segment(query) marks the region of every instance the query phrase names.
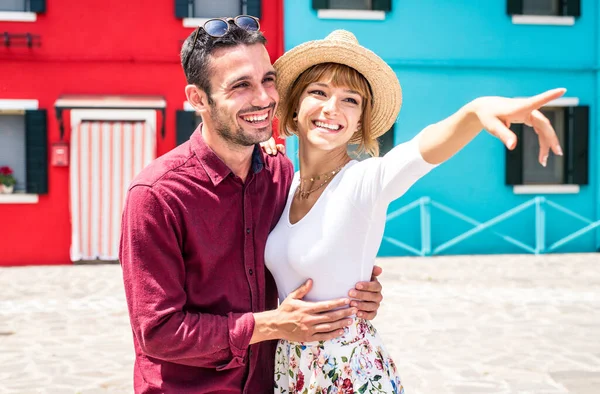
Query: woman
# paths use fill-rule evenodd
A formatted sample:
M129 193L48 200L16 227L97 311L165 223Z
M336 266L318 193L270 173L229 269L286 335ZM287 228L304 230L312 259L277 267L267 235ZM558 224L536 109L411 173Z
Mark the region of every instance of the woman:
M299 171L295 175L285 208L280 220L270 235L266 247L266 264L276 280L281 300L308 278L313 278L313 287L306 299L316 301L341 297L356 282L368 279L382 239L388 205L403 194L414 182L461 149L484 128L499 138L512 150L517 139L508 128L511 122L528 123L540 134L540 162L545 165L550 147L557 154L562 154L552 126L537 109L565 92L562 88L528 99L510 99L498 97L483 97L473 101L448 118L425 129L409 142L397 146L382 158L374 157L361 162L351 159L347 153L349 144L359 144L359 149L374 156L378 154L377 138L390 128L398 115L402 99L400 85L393 70L374 53L359 45L355 37L349 32L335 31L325 39L302 44L283 55L275 64L281 98L278 111L280 133L284 135L297 134L299 139ZM403 393L403 388L395 366L374 327L366 320L355 318L341 337L324 342L304 343L279 342L276 355L275 393Z

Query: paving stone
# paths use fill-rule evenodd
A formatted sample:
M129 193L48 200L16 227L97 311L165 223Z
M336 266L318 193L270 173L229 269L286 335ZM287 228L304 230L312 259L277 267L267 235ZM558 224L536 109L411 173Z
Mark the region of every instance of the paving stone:
M383 267L384 302L374 323L398 366L407 394L474 393L597 394L600 386L600 254L572 254L535 256L455 256L428 258L379 258L377 264ZM120 394L132 392L133 346L119 265L76 265L76 266L0 268L0 393Z

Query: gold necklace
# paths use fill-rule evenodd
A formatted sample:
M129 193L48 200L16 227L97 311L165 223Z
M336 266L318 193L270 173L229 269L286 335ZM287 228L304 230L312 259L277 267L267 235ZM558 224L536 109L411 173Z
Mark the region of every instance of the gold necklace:
M304 182L308 180L308 178L304 178L300 177L300 183L297 192L298 196L302 200L308 199L309 195L314 192L318 190L327 184L335 175L341 171L345 164L344 164L331 171L309 178L311 182L313 182L322 178L324 178L324 181L316 187L310 190L304 190Z

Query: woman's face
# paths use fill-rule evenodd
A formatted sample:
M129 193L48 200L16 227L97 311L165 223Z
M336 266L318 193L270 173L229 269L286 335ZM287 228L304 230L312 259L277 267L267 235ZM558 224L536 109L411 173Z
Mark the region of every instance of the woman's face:
M349 141L359 127L363 108L361 95L345 86L333 86L330 82L316 81L308 85L303 92L299 100L297 124L299 137L311 146L318 149L329 151L339 149L346 149Z

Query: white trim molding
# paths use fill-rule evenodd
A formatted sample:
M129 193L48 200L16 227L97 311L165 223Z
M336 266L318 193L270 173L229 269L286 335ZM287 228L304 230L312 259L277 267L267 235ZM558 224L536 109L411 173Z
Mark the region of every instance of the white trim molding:
M39 107L39 101L35 99L0 99L0 111L6 110L10 111L17 110L37 110Z
M546 25L567 26L571 26L575 24L575 17L571 16L557 16L535 15L512 15L512 24L529 25Z
M563 184L561 185L517 185L513 186L513 193L516 194L578 194L580 191L580 185L569 185Z
M85 119L104 120L120 121L133 120L141 120L146 122L152 129L156 130L156 110L132 110L118 109L114 110L110 109L73 109L71 112L71 128L77 127L77 125Z
M578 106L579 104L579 98L575 97L562 97L549 102L544 106L553 107L567 107Z
M66 95L58 98L55 104L56 107L71 108L97 108L101 109L106 108L146 108L150 109L161 108L166 108L166 102L163 97L153 96L102 96L84 95L80 96L76 95Z
M0 14L0 21L7 22L35 22L37 19L37 14L32 12L20 12L6 11L2 11Z
M204 25L204 23L210 19L214 19L212 18L184 18L182 22L184 28L196 28L199 26Z
M577 97L561 97L559 98L551 101L544 105L544 107L569 107L578 106L580 102L579 98ZM528 98L526 97L516 97L519 98Z
M16 192L11 194L0 194L0 204L37 204L39 201L39 196L36 194L30 194L20 193Z
M348 9L350 10L338 9L320 9L317 13L318 19L326 19L349 20L385 20L386 15L385 11L373 10L356 10Z

